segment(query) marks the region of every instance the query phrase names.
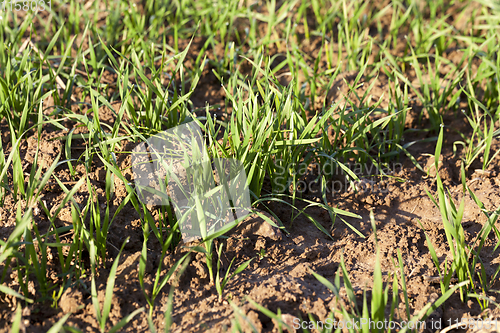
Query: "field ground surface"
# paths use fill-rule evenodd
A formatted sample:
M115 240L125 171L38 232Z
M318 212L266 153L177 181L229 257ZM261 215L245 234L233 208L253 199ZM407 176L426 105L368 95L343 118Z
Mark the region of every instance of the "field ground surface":
M52 9L36 13L7 10L0 15L0 332L207 332L349 331L338 326L315 329L329 318L360 323L364 320L426 323L407 331L500 332L500 154L500 6L489 1L386 1L382 3L355 1L204 1L72 1L52 1ZM131 153L140 143L162 131L194 121L202 128L209 156L240 159L248 178L253 213L222 236L185 243L172 207L142 204L134 185ZM350 331L381 332L389 329L361 326Z

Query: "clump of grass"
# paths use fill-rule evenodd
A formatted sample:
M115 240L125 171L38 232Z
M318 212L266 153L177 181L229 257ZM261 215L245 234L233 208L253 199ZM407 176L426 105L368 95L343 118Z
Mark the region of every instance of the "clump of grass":
M443 184L438 172L436 170L436 179L439 202L439 204L434 198L426 189L426 192L436 206L440 208L444 228L449 247L453 257L452 263L449 269L446 262L444 274L441 274L440 265L430 239L427 239L429 248L435 265L438 270L440 276L442 276L441 287L443 293L447 291L453 274L456 273L460 282L465 282L473 284L471 268L468 262L467 245L466 247L464 231L461 223L465 207L465 198L462 198L460 205L457 209L453 201L448 198L451 193L446 194ZM443 128L441 128L436 146L435 157L435 167L438 171L438 164L441 153L443 138ZM471 288L470 284L467 288L461 288L460 293L463 301L466 296L466 292Z
M182 272L190 259L190 252L187 253L177 261L175 263L169 270L166 275L162 276L161 272L163 260L167 254L168 245L168 241L164 244L158 267L156 271L153 287L148 293L144 283L145 273L146 275L147 254L148 250L147 245L150 233L149 230L149 224L144 224L143 229L144 240L139 265L139 273L138 271L139 282L144 295L149 306L148 320L152 321L155 302L156 298L180 266L183 267Z
M500 208L491 214L485 211L484 206L466 184L465 169L462 163L461 173L463 188L463 196L458 209L450 198L451 194L446 192L438 172L436 178L438 201L426 190L428 195L441 212L443 225L450 250L453 259L450 266L446 260L444 264L444 272L441 271L440 264L430 238L426 234L427 244L436 268L440 277L440 285L443 293L448 291L451 279L455 273L459 282L465 285L459 289L462 301L467 301L470 296L478 298L478 302L483 310L489 306L490 299L484 295L489 291L491 285L487 281L484 265L480 257L480 253L488 237L493 229L499 237L500 233L494 224L498 218ZM488 219L486 223L481 229L472 245L466 243L464 231L462 225L462 221L465 208L465 194L467 190L476 203L486 215ZM438 163L441 152L443 139L443 130L441 129L436 147L435 156L435 165L437 171L438 169ZM480 282L482 297L477 297L475 290L477 281ZM480 268L479 273L475 268L479 262ZM475 245L479 241L479 245L475 249Z
M102 312L98 298L95 279L96 279L96 263L94 259L96 256L96 248L94 245L93 240L90 241L90 255L92 276L91 285L92 302L94 307L98 322L101 332L105 332L106 325L110 313L117 268L119 263L119 259L125 245L129 239L127 238L120 249L118 254L111 268L109 276L107 280L105 295ZM133 319L133 317L144 311L144 308L139 308L123 318L109 330L106 332L117 332Z
M392 331L392 327L387 327L387 321L400 332L415 331L423 327L425 319L429 316L452 295L455 290L464 286L467 282L459 283L445 292L433 303L428 303L416 314L411 316L406 284L406 278L401 253L398 248L398 265L393 262L394 266L399 268L399 275L392 273L392 284L388 281L384 284L375 224L373 212L371 212L370 217L375 239L376 257L374 270L373 285L371 291L371 303L369 307L366 289L363 295L363 303L360 309L343 257L341 258L340 267L337 271L333 284L325 278L311 270L312 275L333 292L340 307L333 312L341 316L344 323L351 322L351 328L347 327L349 332L379 332ZM395 311L403 300L404 301L407 318L396 318ZM342 274L343 286L346 290L348 302L347 306L343 304L340 294L341 286L340 274ZM403 319L406 325L397 326L398 320ZM325 328L322 332L333 332L337 327L329 329ZM400 299L400 282L404 299ZM329 317L333 319L333 314Z
M222 302L223 292L225 287L229 281L235 276L245 270L254 258L249 259L241 264L235 269L233 273L229 274L233 263L236 258L233 258L230 263L223 278L220 275L220 271L221 273L220 267L222 252L223 244L220 244L218 251L219 260L217 262L217 270L215 282L216 288L219 295L219 302Z

